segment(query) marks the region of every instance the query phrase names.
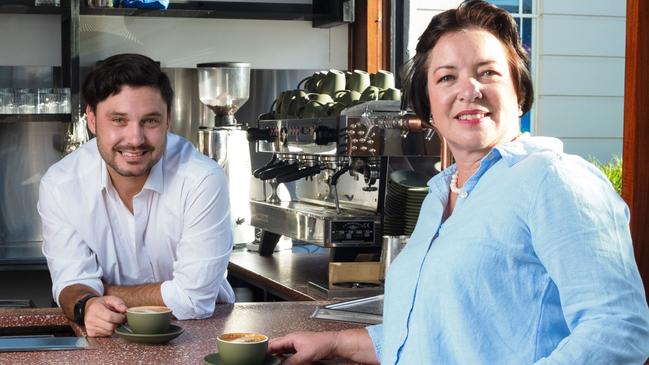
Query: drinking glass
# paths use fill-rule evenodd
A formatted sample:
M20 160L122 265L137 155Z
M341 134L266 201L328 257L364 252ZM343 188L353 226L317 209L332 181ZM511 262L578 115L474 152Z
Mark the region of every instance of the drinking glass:
M38 88L38 96L37 113L50 114L58 112L58 105L57 96L54 89L50 88Z
M58 113L66 114L71 112L71 95L70 88L61 88L63 89L58 89L59 93L59 96Z
M0 114L14 114L17 110L14 101L14 93L13 89L9 88L2 88L0 91Z
M16 90L15 98L18 109L18 113L23 114L31 114L36 113L37 101L37 94L35 89L27 88L21 88Z

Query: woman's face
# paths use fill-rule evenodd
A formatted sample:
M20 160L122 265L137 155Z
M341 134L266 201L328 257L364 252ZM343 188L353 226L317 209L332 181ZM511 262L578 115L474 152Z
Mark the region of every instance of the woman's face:
M477 29L470 29L443 35L429 54L428 65L428 94L434 124L442 136L446 138L450 148L456 158L476 154L480 157L489 152L492 147L515 138L520 132L518 99L511 76L505 48L499 40L489 32Z

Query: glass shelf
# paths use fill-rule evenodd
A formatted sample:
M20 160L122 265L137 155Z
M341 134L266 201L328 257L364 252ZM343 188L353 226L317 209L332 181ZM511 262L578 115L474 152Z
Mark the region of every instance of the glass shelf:
M13 14L62 14L62 10L68 10L69 8L61 6L62 7L50 6L34 6L34 0L2 0L0 3L0 13Z
M239 19L282 20L312 20L312 6L308 4L255 3L251 2L221 2L187 1L182 3L170 3L168 9L164 10L150 9L120 8L97 8L89 7L82 1L81 6L81 15L127 16L162 17L210 18Z
M71 122L71 114L0 114L0 123L27 122Z

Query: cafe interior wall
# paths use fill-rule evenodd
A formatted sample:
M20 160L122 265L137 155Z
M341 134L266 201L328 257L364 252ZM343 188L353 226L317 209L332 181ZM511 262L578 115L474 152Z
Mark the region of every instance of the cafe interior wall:
M176 85L185 81L177 79L188 75L198 62L241 61L250 62L254 72L263 71L253 80L269 80L267 70L282 77L282 82L256 83L272 90L263 93L268 99L266 106L263 101L248 101L257 108L269 108L273 92L294 86L302 75L321 69L347 69L347 39L348 27L344 25L326 29L313 28L309 21L292 21L126 17L114 16L81 16L80 61L83 75L95 62L116 53L129 52L143 53L158 61ZM30 122L26 123L0 123L0 175L5 183L0 201L0 244L31 243L41 240L40 220L35 208L38 197L38 181L47 168L61 157L61 145L67 125L56 122ZM49 87L55 74L53 69L61 65L60 34L60 17L51 15L20 15L0 14L0 87ZM32 299L37 306L48 306L51 302L49 275L43 265L39 270L31 267L22 274L10 268L0 268L1 288L0 299ZM174 128L195 142L194 130L196 121L174 122ZM248 110L241 122L248 123L257 110ZM261 157L253 156L253 167Z
M595 158L607 162L613 155L622 155L624 65L626 9L626 0L533 0L533 16L534 22L532 35L533 49L532 65L535 89L535 106L532 112L531 134L557 137L563 141L566 152L577 154L587 159ZM457 7L462 0L410 0L410 10L408 48L412 52L419 36L433 16L445 10ZM490 2L513 4L519 0L497 0Z

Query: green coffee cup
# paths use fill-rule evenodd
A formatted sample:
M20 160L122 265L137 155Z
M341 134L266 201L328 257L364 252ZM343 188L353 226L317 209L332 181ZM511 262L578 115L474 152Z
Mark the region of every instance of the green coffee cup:
M360 99L360 95L362 94L354 90L340 90L336 92L336 96L335 101L343 104L347 106L349 106L352 102Z
M320 88L320 84L324 78L327 72L325 71L319 71L304 79L299 82L298 87L299 89L302 85L308 92L315 93L319 92Z
M380 90L378 87L374 86L368 86L362 93L359 100L362 101L371 101L378 100L379 98Z
M401 92L399 89L393 88L390 88L380 91L379 95L381 100L393 100L397 101L401 100Z
M319 90L321 94L327 94L331 96L335 95L336 91L345 89L346 79L345 73L341 71L337 70L329 70L320 83Z
M335 102L333 103L329 103L328 106L327 115L331 117L336 117L340 116L341 112L346 108L346 105L339 102Z
M328 103L322 103L317 100L310 100L306 104L301 112L301 118L317 118L326 116L327 114Z
M132 307L127 309L126 314L128 326L134 333L141 334L154 334L163 333L167 331L171 322L172 312L170 308L163 306L141 306L137 307Z
M371 75L371 85L379 88L380 89L386 89L395 87L395 81L393 73L389 71L384 70L380 70Z
M217 337L217 346L220 358L228 365L256 365L261 364L263 360L266 356L268 351L268 337L264 335L255 333L226 333Z
M345 89L354 90L361 93L370 85L370 74L365 71L359 70L354 70L348 79L348 82Z

